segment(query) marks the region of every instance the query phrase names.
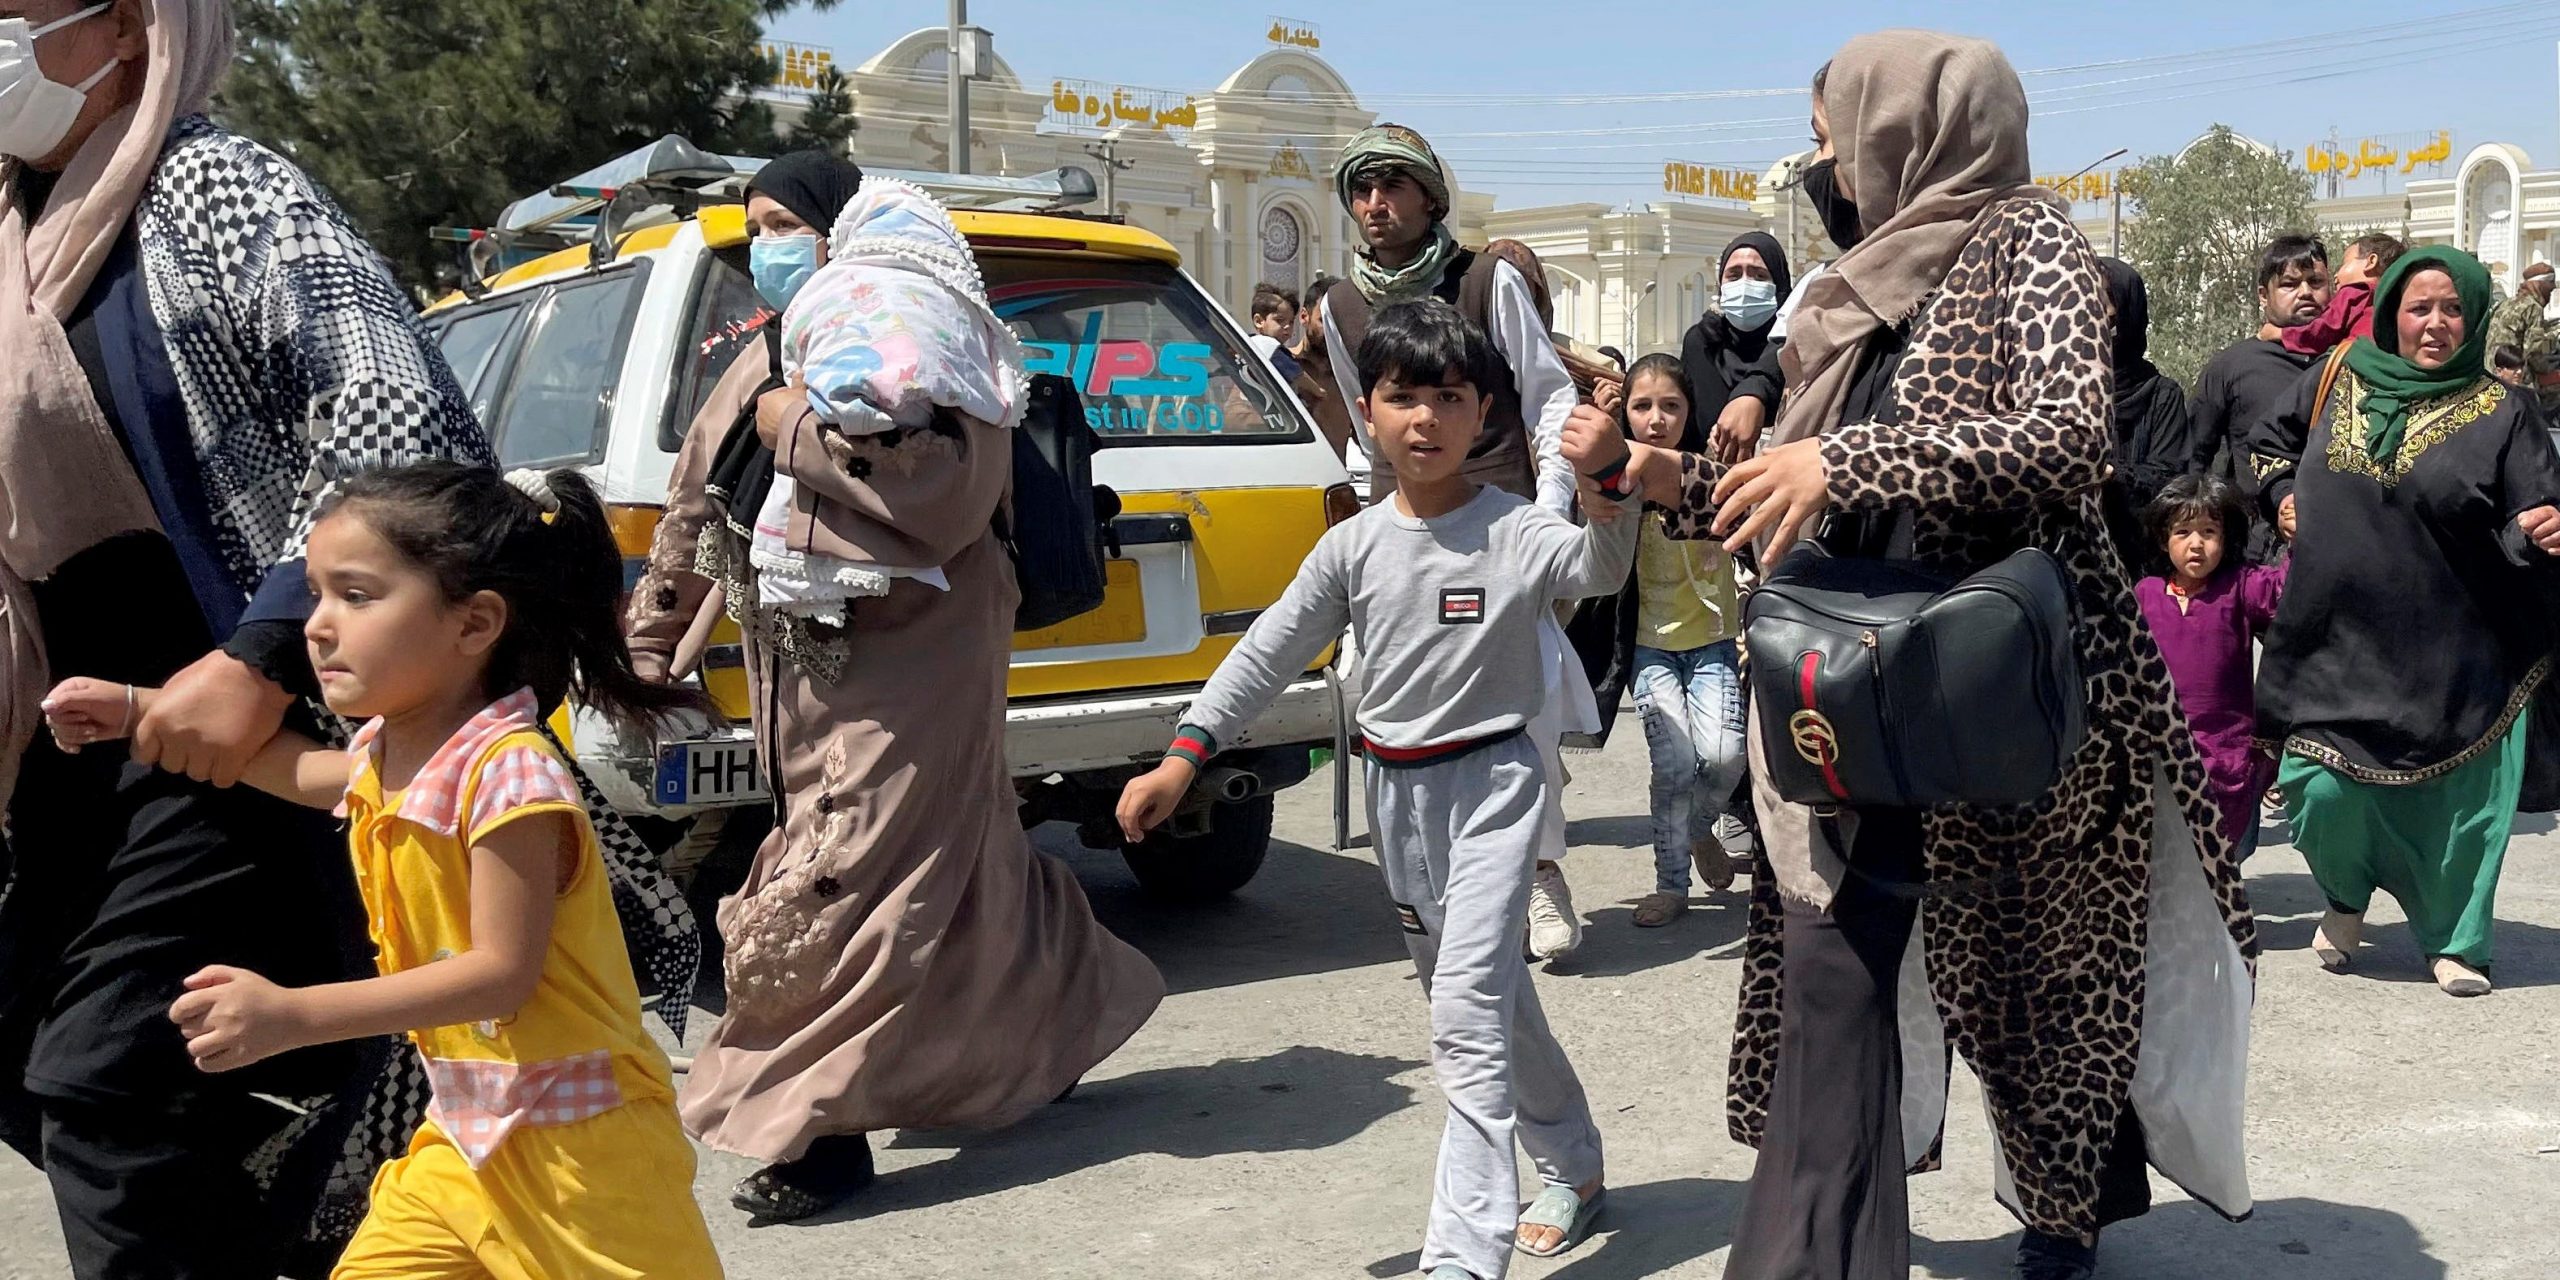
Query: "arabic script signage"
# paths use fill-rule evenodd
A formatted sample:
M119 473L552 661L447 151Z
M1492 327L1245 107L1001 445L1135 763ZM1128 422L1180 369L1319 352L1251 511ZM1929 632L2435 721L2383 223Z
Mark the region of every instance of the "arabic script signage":
M2441 166L2452 158L2452 143L2449 131L2439 130L2428 144L2403 151L2391 149L2375 138L2363 139L2351 148L2339 144L2315 143L2305 149L2305 170L2314 175L2332 175L2341 180L2351 180L2369 173L2396 171L2405 175L2422 165Z
M1675 161L1665 164L1663 189L1667 194L1751 202L1757 198L1759 174L1745 170L1725 169Z
M1195 98L1188 94L1105 85L1087 80L1053 80L1052 95L1039 127L1042 132L1098 135L1118 130L1142 129L1163 132L1177 141L1186 141L1198 118Z
M817 92L826 71L833 66L832 51L824 48L787 42L768 41L760 44L760 52L775 64L776 70L768 86L772 89L808 93Z
M1276 46L1298 48L1313 51L1321 48L1320 29L1317 25L1296 19L1274 16L1266 33L1267 41Z

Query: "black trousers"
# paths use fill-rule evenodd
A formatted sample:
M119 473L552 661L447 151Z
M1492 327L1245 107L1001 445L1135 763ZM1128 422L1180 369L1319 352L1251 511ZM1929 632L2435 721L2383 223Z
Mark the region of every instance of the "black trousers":
M1912 890L1926 878L1919 815L1909 810L1862 811L1852 865L1828 913L1792 902L1785 906L1780 1054L1764 1137L1725 1270L1728 1280L1908 1280L1910 1241L1906 1173L1913 1159L1904 1146L1901 1124L1902 1073L1896 983L1920 904ZM2100 1222L2136 1217L2149 1208L2149 1190L2139 1126L2128 1109L2101 1174Z
M66 756L40 735L19 766L0 878L0 1140L48 1173L77 1276L91 1280L278 1275L301 1237L355 1107L333 1107L311 1122L255 1094L306 1100L340 1095L382 1052L376 1043L305 1049L220 1076L197 1071L167 1013L188 975L209 964L241 966L288 987L335 981L373 972L348 858L332 818L243 788L223 791L134 763L114 745ZM55 673L156 685L210 647L161 545L113 544L47 583L39 601ZM300 1135L280 1158L269 1142L292 1129Z

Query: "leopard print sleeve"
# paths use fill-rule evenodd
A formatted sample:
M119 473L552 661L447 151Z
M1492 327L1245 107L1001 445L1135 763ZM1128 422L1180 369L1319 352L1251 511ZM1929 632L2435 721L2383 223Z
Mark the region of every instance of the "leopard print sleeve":
M1831 495L1838 508L1923 507L1954 511L2015 510L2069 499L2102 483L2111 453L2112 376L2109 361L2109 307L2095 253L2062 211L2042 201L2017 200L1995 213L1959 257L1925 326L1940 332L1916 339L1897 380L1904 421L1844 424L1822 437Z
M1674 540L1699 540L1711 537L1710 528L1717 510L1712 498L1714 487L1726 468L1713 455L1681 452L1676 455L1680 465L1679 482L1675 499L1668 503L1649 503L1648 509L1661 515L1663 535Z

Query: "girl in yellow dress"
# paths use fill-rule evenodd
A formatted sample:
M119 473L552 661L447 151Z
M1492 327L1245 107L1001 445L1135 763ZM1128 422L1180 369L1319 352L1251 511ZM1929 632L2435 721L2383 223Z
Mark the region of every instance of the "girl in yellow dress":
M368 1214L333 1274L339 1280L495 1277L505 1280L719 1277L721 1269L691 1189L695 1160L675 1114L669 1062L647 1034L599 850L574 782L538 725L573 688L586 706L645 722L694 698L634 677L616 620L621 561L595 493L574 471L513 473L434 462L361 476L345 483L311 536L306 564L317 605L305 630L313 667L330 710L364 725L345 752L282 734L256 757L244 781L288 799L345 816L381 977L295 989L222 965L194 973L170 1011L200 1069L225 1072L300 1046L405 1032L423 1056L434 1097L407 1154L377 1175ZM124 736L155 691L73 679L46 700L47 718L66 749Z

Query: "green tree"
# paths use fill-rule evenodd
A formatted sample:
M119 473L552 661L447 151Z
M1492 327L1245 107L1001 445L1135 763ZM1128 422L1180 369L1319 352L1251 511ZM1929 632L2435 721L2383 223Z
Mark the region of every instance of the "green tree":
M849 155L850 143L858 128L853 97L846 77L836 66L828 65L816 76L817 86L806 105L804 114L790 126L788 141L792 147L825 150L841 157Z
M2179 156L2152 156L2121 177L2131 208L2126 234L2126 257L2141 270L2149 290L2151 325L2149 351L2156 365L2189 387L2211 354L2253 332L2262 319L2256 296L2256 266L2265 244L2279 233L2312 231L2311 178L2294 166L2291 155L2267 152L2221 124Z
M438 225L485 226L510 202L672 132L718 153L767 152L777 143L772 112L749 91L771 79L775 63L760 50L762 24L795 0L550 0L535 6L511 0L239 0L240 59L219 107L227 122L290 156L335 195L407 282L424 288L450 282L460 271L450 246L431 242L427 232Z

